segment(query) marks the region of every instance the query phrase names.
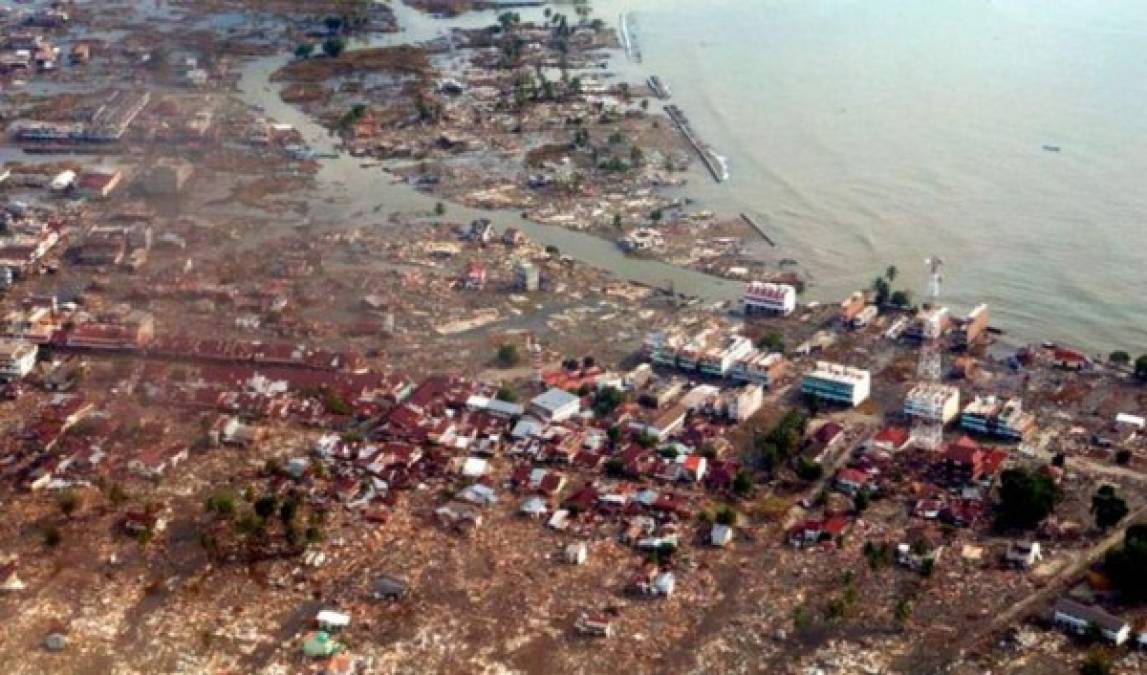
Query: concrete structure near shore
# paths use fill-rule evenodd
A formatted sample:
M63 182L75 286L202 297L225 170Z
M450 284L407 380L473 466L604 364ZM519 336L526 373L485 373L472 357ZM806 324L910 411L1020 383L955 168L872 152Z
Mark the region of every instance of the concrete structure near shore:
M960 426L967 431L977 434L995 437L1017 442L1027 437L1035 427L1034 416L1024 411L1021 399L1002 399L995 396L978 396L965 407L960 419Z
M952 421L960 412L960 394L959 389L953 386L930 382L925 382L916 385L909 392L905 399L904 408L905 415L915 418L945 424Z
M142 192L154 196L175 196L182 192L186 184L193 175L194 169L190 164L175 160L161 160L146 170L141 172L137 182Z
M13 339L0 339L0 380L6 381L20 379L29 374L35 366L38 350L38 346L25 340Z
M871 374L868 370L823 361L819 361L814 371L805 376L801 384L801 393L820 400L847 405L853 407L868 399L871 389Z
M795 310L797 293L795 287L785 284L778 284L766 282L750 282L745 288L741 301L745 314L758 313L779 316L788 316Z

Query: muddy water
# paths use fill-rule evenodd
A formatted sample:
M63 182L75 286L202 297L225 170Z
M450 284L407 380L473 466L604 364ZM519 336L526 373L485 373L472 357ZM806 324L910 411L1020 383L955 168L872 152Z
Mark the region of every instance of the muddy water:
M658 287L672 286L678 292L707 301L732 300L740 294L740 284L658 262L627 257L611 242L588 234L530 222L511 211L475 209L450 205L449 219L466 222L478 218L489 218L501 229L516 226L537 242L558 247L563 254L631 281ZM392 212L430 212L437 201L376 168L362 168L363 159L340 152L337 158L323 159L317 178L317 207L311 210L324 220L341 221L356 227L364 214L385 215ZM238 86L240 99L252 106L260 106L271 119L294 126L303 136L309 146L319 154L337 153L337 139L297 108L282 101L279 96L280 84L269 80L271 75L291 58L284 54L251 60L242 69ZM354 44L352 48L414 44L439 37L450 27L480 27L494 23L495 13L475 12L450 20L435 19L395 3L399 24L404 30L396 34L380 35ZM533 18L530 11L522 12L524 21Z

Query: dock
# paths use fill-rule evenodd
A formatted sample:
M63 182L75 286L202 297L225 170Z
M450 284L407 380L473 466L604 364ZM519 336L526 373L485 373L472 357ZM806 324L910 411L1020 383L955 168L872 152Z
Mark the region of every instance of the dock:
M656 74L648 78L647 83L650 89L658 99L665 100L670 98L671 92L667 84L660 78Z
M619 14L619 35L622 46L628 58L635 63L641 63L642 59L640 49L636 42L632 27L633 20L630 15L626 13Z
M696 136L684 114L678 106L671 104L664 107L666 113L675 124L698 155L716 182L720 183L728 179L728 172L723 159L714 152Z
M763 226L752 217L745 213L741 213L740 216L744 222L745 222L758 232L767 243L772 247L776 247L776 243L769 237Z

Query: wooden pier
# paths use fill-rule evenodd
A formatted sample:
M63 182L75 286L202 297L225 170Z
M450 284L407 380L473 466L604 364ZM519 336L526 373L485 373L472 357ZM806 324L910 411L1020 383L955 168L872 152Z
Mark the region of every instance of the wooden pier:
M711 149L696 136L683 112L675 105L664 106L664 111L677 126L698 155L716 182L720 183L728 179L728 174L723 164Z
M762 225L749 215L745 213L741 213L740 216L745 222L758 232L769 245L775 247L776 244L769 236Z

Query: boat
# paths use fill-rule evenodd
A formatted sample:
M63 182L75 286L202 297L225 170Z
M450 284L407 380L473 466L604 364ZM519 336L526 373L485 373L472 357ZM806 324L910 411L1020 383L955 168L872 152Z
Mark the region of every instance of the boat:
M1050 152L1060 152L1062 147L1054 145L1048 145L1046 144L1042 146L1043 150Z

